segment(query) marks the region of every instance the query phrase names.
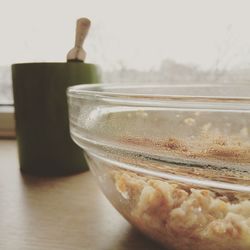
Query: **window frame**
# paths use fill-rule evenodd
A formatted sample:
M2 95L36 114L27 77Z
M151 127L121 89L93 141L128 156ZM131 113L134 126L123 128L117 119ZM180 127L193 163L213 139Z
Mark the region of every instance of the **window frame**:
M0 104L0 139L12 139L16 137L15 123L14 110L14 105L4 104Z

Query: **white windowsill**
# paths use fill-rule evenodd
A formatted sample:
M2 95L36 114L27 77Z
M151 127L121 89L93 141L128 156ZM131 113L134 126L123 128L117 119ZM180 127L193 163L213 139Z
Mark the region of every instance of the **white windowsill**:
M0 106L0 138L15 138L16 134L15 129L15 124L14 111L14 107L12 106Z

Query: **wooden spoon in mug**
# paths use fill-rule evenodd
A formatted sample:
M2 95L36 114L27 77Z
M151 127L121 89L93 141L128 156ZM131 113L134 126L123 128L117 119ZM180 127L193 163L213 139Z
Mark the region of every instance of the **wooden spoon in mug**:
M74 48L69 51L67 55L67 60L68 62L73 61L80 62L84 62L84 61L86 57L86 53L82 47L83 45L83 43L88 33L90 26L91 23L89 19L85 18L81 18L77 20L76 31L75 44Z

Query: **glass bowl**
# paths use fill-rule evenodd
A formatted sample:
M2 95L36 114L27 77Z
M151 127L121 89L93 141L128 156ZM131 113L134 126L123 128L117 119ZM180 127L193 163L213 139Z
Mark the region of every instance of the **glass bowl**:
M172 249L183 250L250 250L250 86L240 85L231 86L217 85L143 85L139 84L131 85L108 84L96 85L91 84L75 86L68 89L68 96L70 128L72 138L84 151L91 170L105 195L113 205L128 221L142 232L163 245Z

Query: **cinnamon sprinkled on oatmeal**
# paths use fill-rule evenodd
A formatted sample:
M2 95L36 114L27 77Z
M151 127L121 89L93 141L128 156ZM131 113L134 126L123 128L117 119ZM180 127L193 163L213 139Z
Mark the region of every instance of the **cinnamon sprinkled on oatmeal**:
M209 137L199 138L195 140L190 140L186 139L185 141L172 137L164 139L156 140L148 138L124 138L122 141L131 145L140 147L153 149L153 150L171 155L179 156L189 158L198 158L214 160L222 160L227 162L244 163L250 163L250 144L247 142L241 142L236 138L230 141L230 140L220 136L211 138Z
M143 232L167 246L172 246L177 250L250 250L250 194L242 192L237 192L226 190L200 187L193 185L160 179L122 170L113 172L113 179L117 190L123 198L129 201L130 207L129 211L124 211L124 215ZM159 166L155 163L145 162L145 166L140 162L141 166L180 175L196 178L202 177L212 180L216 180L245 185L250 185L250 176L245 173L241 175L227 168L227 165L234 163L240 167L250 163L250 145L248 141L241 141L238 136L227 138L220 136L208 136L207 132L210 128L212 124L207 124L203 129L200 137L195 139L185 139L185 141L172 137L158 140L147 138L126 138L122 140L129 145L157 151L170 156L180 157L186 159L202 159L203 161L216 160L223 161L225 165L226 171L210 168L195 168L178 165L173 166L169 165ZM243 137L247 135L248 131L244 129L240 132Z

